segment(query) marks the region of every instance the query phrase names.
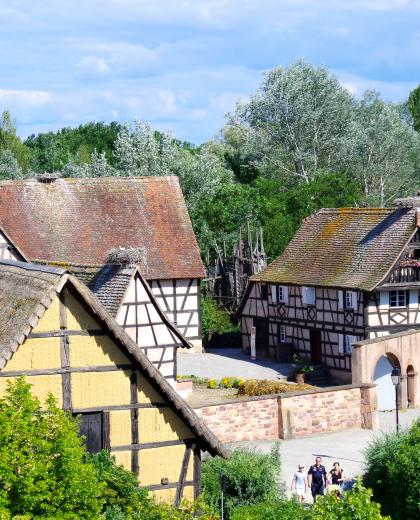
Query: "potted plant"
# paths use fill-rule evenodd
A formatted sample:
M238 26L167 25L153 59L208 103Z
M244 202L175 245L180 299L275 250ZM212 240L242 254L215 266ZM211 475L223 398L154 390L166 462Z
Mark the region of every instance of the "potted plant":
M296 383L301 384L305 383L305 375L310 372L314 371L314 367L305 360L301 358L295 353L292 357L292 366L294 369L294 374Z

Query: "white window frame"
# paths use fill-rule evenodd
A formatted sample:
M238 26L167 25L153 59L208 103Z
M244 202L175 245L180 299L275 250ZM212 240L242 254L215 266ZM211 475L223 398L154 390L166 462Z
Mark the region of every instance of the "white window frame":
M389 308L406 308L408 304L407 297L407 291L405 290L392 290L394 291L389 291ZM393 293L395 293L395 299L393 300ZM391 304L392 300L394 301L394 304Z
M303 303L306 305L315 305L316 303L316 291L314 287L308 287L304 286L302 291ZM308 295L312 295L313 297L309 300Z
M286 329L286 325L282 324L281 323L278 327L278 337L279 343L285 343L287 342Z
M287 303L288 301L288 287L286 286L277 286L277 301L280 303Z

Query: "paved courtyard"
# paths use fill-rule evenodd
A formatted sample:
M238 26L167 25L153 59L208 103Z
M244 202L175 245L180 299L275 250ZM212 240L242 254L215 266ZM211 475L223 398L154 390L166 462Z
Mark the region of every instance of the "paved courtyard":
M298 439L280 440L281 454L281 478L287 485L287 489L290 489L290 481L299 463L304 464L306 472L318 454L323 458L323 463L329 472L334 461L339 461L344 469L346 478L352 478L364 472L363 458L363 452L371 440L383 432L395 431L395 411L393 412L379 412L380 427L379 431L363 430L349 430L341 432L320 434ZM403 427L407 427L415 420L420 417L420 409L412 409L400 413L400 422ZM266 453L272 448L274 442L247 442L234 445L260 450Z
M203 377L220 379L224 377L239 377L245 379L269 379L274 380L287 378L291 370L290 364L280 364L267 359L261 359L253 362L250 357L242 352L240 348L221 348L219 349L208 349L207 353L199 354L190 354L179 352L177 358L177 366L178 374L185 375L194 375Z

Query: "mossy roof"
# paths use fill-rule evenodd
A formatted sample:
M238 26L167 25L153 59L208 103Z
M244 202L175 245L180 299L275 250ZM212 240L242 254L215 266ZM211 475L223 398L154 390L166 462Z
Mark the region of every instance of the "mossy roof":
M197 436L201 449L208 451L214 455L228 456L228 452L216 437L190 407L175 391L137 345L84 284L62 269L7 260L0 260L0 334L0 370L5 366L13 354L25 340L44 313L64 287L67 286L76 293L78 298L88 307L97 320L125 353L132 358L141 372L166 400L168 404Z
M317 286L336 287L371 291L381 283L397 261L416 230L415 208L354 208L322 209L306 219L283 253L264 270L253 276L250 280L284 284L293 284L307 286Z

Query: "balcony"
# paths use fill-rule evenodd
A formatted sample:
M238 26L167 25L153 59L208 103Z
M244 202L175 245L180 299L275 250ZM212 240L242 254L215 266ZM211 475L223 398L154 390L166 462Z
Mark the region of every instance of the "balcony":
M402 260L397 268L393 270L389 277L388 283L411 283L420 282L420 259L408 258Z

